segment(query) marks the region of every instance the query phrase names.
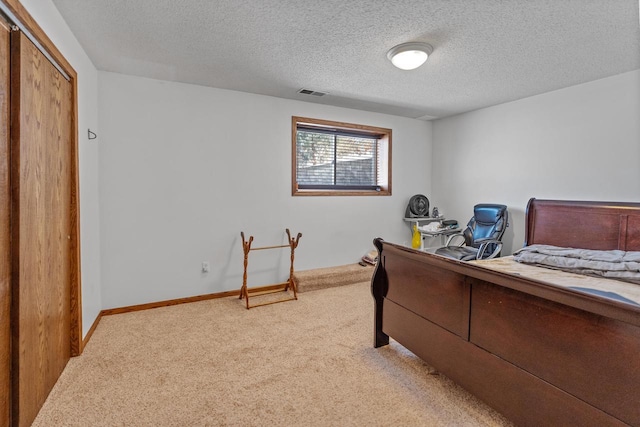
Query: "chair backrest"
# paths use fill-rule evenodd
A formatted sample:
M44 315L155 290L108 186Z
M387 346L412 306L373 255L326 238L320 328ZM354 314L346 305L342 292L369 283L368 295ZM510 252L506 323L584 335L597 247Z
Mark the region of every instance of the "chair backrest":
M497 240L501 240L508 223L508 217L507 206L498 204L478 204L474 206L474 215L467 225L467 227L463 233L466 245L477 248L482 244L477 240L490 238Z

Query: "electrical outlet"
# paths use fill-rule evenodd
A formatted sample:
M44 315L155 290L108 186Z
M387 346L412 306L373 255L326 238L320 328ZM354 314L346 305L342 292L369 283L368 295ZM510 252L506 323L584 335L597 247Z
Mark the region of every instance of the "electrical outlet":
M204 273L208 273L210 270L210 263L205 261L203 262L202 263L202 272Z

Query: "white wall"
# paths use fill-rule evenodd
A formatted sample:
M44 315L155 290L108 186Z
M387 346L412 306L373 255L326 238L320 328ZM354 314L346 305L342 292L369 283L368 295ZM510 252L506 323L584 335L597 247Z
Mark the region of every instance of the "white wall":
M78 76L78 106L80 198L82 310L83 330L84 337L102 309L101 292L99 215L98 192L98 146L100 139L88 141L87 132L89 128L99 135L97 104L97 71L55 7L51 0L20 0L23 5L77 72Z
M511 227L506 234L505 248L508 253L522 246L524 238L524 211L529 198L619 201L640 201L640 70L631 72L456 116L435 121L433 125L433 155L432 184L435 198L440 199L445 215L456 218L464 225L471 216L474 203L493 202L508 204L512 216Z
M284 229L304 234L296 251L295 268L301 270L354 263L368 250L373 249L372 239L379 236L391 241L410 241L409 229L402 220L407 201L415 193L430 194L431 124L423 121L232 91L101 72L99 78L100 144L100 211L101 217L103 306L109 308L239 289L242 283L243 259L239 231L255 236L253 247L286 243ZM388 197L291 197L291 119L294 115L392 128L393 195ZM288 274L289 252L284 250L251 252L249 263L249 286L259 286L285 280ZM211 263L211 272L203 275L199 269L203 260Z

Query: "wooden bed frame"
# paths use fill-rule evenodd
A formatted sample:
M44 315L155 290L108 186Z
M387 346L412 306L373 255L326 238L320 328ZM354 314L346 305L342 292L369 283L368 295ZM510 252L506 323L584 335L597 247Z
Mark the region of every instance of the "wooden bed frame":
M583 426L640 425L640 306L599 297L512 274L502 273L471 263L454 260L375 239L374 243L380 253L372 282L372 292L375 302L375 347L388 345L390 336L438 370L519 425L578 425ZM530 199L526 214L526 245L541 244L603 250L618 249L640 251L640 203L615 203L541 200Z

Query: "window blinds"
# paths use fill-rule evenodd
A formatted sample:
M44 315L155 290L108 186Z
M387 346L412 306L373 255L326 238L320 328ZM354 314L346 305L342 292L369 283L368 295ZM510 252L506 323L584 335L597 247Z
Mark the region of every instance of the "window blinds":
M298 126L296 147L297 153L296 175L298 188L305 189L378 190L378 135L332 129L316 128Z

